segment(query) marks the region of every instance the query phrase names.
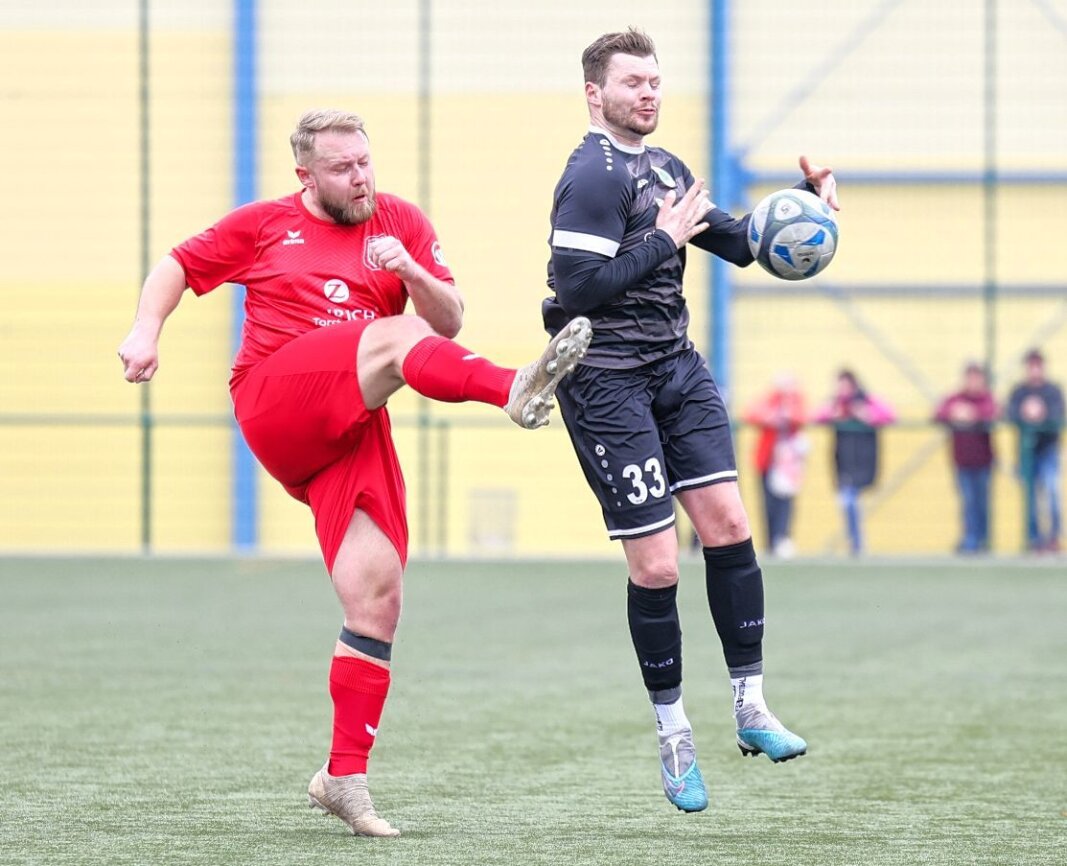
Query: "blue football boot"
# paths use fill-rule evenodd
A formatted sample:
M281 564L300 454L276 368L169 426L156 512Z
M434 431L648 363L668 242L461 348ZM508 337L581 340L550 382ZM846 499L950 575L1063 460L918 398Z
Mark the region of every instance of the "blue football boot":
M757 756L762 753L767 755L772 762L782 762L804 755L807 750L807 744L805 740L789 731L765 706L762 707L744 707L735 716L737 727L737 744L744 756Z
M708 798L704 782L696 761L695 749L690 728L667 736L660 736L660 749L662 778L665 795L672 804L684 812L700 812L708 807Z

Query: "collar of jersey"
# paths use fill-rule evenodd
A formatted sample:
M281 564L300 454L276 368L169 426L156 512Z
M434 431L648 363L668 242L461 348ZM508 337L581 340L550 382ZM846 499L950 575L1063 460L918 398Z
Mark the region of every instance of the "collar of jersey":
M633 154L642 154L645 150L644 145L637 147L622 144L616 139L607 130L591 124L589 128L589 132L603 136L607 138L615 148L623 152Z

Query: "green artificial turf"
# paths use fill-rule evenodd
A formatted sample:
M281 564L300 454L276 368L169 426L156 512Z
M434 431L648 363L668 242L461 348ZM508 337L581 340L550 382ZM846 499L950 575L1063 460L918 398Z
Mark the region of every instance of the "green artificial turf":
M618 563L416 563L409 569L393 687L372 761L371 784L380 812L405 832L400 840L363 840L306 806L305 783L326 757L331 709L326 688L327 663L341 618L320 565L310 562L203 559L3 559L0 570L0 864L528 864L1030 864L1067 863L1067 573L1017 564L769 565L766 695L779 716L811 743L808 756L782 765L741 757L733 743L728 683L706 607L701 564L686 564L680 598L685 636L685 695L712 804L704 814L682 815L661 796L653 723L625 629L625 569Z

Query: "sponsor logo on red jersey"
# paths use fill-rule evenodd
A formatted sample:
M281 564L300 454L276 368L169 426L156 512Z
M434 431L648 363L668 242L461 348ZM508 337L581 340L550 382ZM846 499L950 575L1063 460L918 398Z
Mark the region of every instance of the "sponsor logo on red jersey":
M350 291L348 285L343 281L339 279L331 279L324 284L323 289L326 298L335 303L343 303L349 299L350 295Z

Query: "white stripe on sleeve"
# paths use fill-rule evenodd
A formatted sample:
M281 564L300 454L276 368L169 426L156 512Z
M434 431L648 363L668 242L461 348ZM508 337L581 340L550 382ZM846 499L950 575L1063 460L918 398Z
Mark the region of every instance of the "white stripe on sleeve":
M610 239L590 234L556 229L553 233L552 246L557 247L571 248L596 253L612 258L616 255L620 244Z

